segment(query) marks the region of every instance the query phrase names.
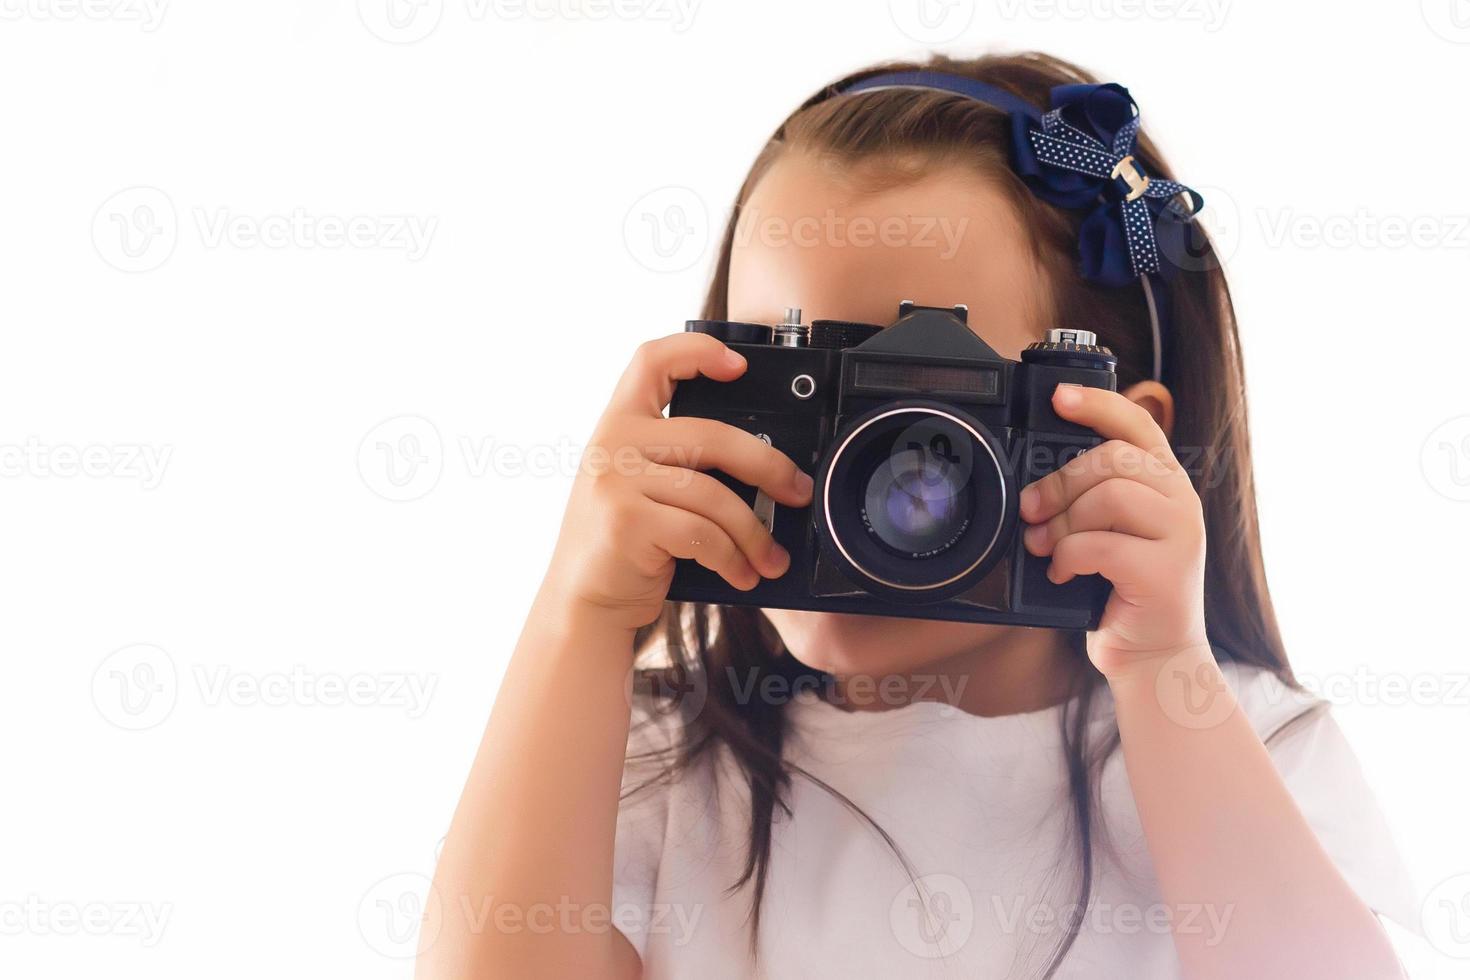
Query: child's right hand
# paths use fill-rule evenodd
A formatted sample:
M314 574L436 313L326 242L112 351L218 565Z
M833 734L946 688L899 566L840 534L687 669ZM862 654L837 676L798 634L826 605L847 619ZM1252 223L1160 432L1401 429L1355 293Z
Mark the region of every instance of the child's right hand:
M743 591L753 588L762 576L773 579L786 572L790 559L740 497L702 469L717 469L746 484L758 487L777 502L796 508L809 504L813 482L788 457L751 433L718 421L691 417L663 418L676 381L702 375L717 381L731 381L746 371L745 359L708 334L680 333L643 344L622 376L588 447L576 479L545 585L557 598L582 611L610 617L610 624L631 630L656 620L674 575L675 558L691 558Z

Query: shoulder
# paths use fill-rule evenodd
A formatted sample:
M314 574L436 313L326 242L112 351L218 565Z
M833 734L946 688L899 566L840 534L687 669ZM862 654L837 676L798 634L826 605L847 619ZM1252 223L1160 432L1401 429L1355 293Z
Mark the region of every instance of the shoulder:
M1220 666L1241 710L1251 722L1258 735L1268 744L1281 740L1296 731L1313 728L1313 723L1330 717L1330 704L1310 692L1289 684L1274 672L1264 667L1244 664L1222 658Z
M706 744L696 752L704 738L700 730L689 722L688 704L681 707L670 699L644 694L634 694L625 754L620 799L620 826L663 830L666 822L678 820L697 804L700 812L708 812L718 779L729 764L728 753L720 743Z
M1332 714L1330 702L1287 684L1268 669L1226 662L1221 666L1240 706L1264 744L1303 816L1349 883L1373 910L1414 931L1418 928L1417 897L1385 815L1349 741Z

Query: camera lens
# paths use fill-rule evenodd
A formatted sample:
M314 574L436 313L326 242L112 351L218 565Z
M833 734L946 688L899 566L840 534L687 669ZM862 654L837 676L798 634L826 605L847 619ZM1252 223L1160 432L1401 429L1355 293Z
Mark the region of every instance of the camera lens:
M813 514L824 550L848 576L868 590L896 601L914 603L939 601L967 589L994 566L1016 521L1016 493L1002 442L979 421L952 406L925 400L904 400L879 407L843 426L820 470Z
M927 446L914 445L910 447L897 447L892 455L875 469L867 482L864 498L864 518L872 534L897 554L913 558L936 554L949 548L956 542L969 522L970 499L966 484L961 478L960 468L949 459L936 454Z

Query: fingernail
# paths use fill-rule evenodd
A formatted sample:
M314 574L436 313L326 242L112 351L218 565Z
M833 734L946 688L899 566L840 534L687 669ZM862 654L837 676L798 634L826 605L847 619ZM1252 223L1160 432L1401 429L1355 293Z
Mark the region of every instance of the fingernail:
M778 543L773 541L768 552L767 565L774 574L767 577L778 577L785 573L790 563L790 556L788 551Z
M1048 531L1044 523L1027 527L1024 533L1024 542L1028 550L1034 553L1039 553L1046 543Z
M794 479L794 486L798 494L802 496L806 496L810 494L814 486L814 482L811 476L798 469Z
M1024 489L1020 496L1020 508L1023 514L1035 512L1040 503L1040 491L1032 484Z
M1080 404L1082 396L1078 386L1071 384L1064 383L1058 385L1054 395L1055 404L1065 407L1074 407Z
M736 369L744 368L746 364L746 360L742 355L735 351L727 348L725 355L727 361L731 368Z

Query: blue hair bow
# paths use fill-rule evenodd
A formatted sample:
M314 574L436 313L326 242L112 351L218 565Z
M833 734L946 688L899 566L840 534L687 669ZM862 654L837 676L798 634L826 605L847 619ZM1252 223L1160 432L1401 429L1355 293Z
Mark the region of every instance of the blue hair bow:
M1078 248L1082 275L1091 282L1114 287L1140 282L1148 304L1153 343L1153 378L1163 379L1170 307L1167 290L1153 291L1151 277L1167 278L1174 265L1160 261L1160 255L1185 256L1187 225L1203 205L1203 197L1183 184L1147 175L1133 153L1140 122L1137 106L1127 89L1115 83L1059 85L1050 91L1050 110L1044 113L1020 97L1004 89L963 76L934 71L918 70L873 74L834 90L839 95L886 89L929 89L961 95L990 105L1008 114L1012 124L1012 168L1038 197L1063 208L1091 208L1080 226Z
M1162 273L1157 235L1181 236L1176 244L1182 249L1183 226L1201 209L1203 197L1180 183L1147 175L1133 154L1140 121L1136 105L1125 87L1112 83L1062 85L1051 90L1051 110L1038 118L1035 113L1012 112L1014 169L1039 197L1061 207L1079 208L1094 204L1079 229L1079 254L1084 277L1107 286L1120 286L1146 275ZM1179 221L1160 220L1166 213Z
M1158 237L1165 237L1172 255L1184 255L1184 226L1203 206L1202 196L1179 183L1148 176L1133 154L1140 121L1136 104L1126 88L1115 83L1062 85L1050 90L1051 111L1042 113L1025 100L1005 90L967 77L932 71L908 71L869 76L839 89L844 94L895 88L933 89L966 96L1006 111L1011 119L1013 168L1038 196L1058 206L1075 209L1092 206L1079 231L1079 253L1082 273L1090 282L1119 287L1146 276L1170 271L1160 262Z

